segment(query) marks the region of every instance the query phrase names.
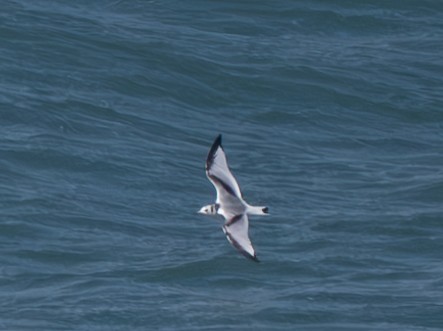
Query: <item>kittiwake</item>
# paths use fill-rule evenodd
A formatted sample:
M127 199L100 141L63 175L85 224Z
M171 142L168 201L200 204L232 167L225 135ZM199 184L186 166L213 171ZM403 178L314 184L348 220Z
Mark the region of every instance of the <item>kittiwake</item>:
M248 235L248 215L264 215L268 214L268 207L260 206L251 206L243 200L241 190L228 165L226 155L221 144L222 137L221 133L215 140L208 154L206 162L206 175L215 187L217 195L215 204L204 206L198 212L202 214L214 215L218 214L224 216L225 222L222 228L229 242L243 255L259 263L254 247L252 245Z

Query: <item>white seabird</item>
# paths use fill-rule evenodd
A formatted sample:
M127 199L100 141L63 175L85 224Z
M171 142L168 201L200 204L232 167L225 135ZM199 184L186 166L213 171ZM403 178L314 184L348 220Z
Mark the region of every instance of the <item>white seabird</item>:
M268 214L268 207L263 207L251 206L243 200L241 191L237 182L230 170L227 162L226 155L221 144L221 134L215 140L209 152L206 162L206 175L215 187L217 194L216 203L202 207L198 213L213 215L220 214L225 218L225 222L222 228L229 242L241 253L245 256L257 262L259 262L248 235L248 215L264 215Z

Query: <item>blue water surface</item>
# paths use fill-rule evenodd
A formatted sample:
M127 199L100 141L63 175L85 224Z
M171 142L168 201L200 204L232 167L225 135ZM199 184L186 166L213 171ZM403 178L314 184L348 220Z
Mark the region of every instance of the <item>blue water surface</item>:
M435 330L443 330L443 2L435 0L375 1L227 1L7 0L2 2L0 17L0 330ZM220 230L223 220L196 214L199 208L215 200L215 191L205 175L204 163L211 144L220 132L231 168L248 203L269 206L271 216L250 218L250 236L261 263L248 261L231 247Z

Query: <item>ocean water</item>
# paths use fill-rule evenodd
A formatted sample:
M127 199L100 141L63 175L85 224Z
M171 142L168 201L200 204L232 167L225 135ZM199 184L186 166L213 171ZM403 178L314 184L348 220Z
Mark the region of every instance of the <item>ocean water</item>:
M443 330L443 4L440 0L366 1L233 1L3 0L0 15L0 330L439 330ZM204 173L204 161L214 139L220 133L232 169L248 203L269 206L271 216L250 218L250 236L262 263L248 261L231 247L220 230L222 220L196 214L200 206L214 202L215 192Z

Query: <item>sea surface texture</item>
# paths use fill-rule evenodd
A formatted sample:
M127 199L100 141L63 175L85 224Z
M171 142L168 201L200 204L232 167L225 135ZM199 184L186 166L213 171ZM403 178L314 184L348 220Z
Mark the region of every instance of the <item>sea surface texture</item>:
M2 0L0 11L0 331L190 330L368 330L443 331L443 0L328 1L324 0L241 1ZM270 216L250 218L250 236L261 262L256 263L243 257L228 243L221 229L222 218L196 214L200 207L215 201L215 190L205 175L204 162L216 135L221 134L228 161L248 203L269 206Z

